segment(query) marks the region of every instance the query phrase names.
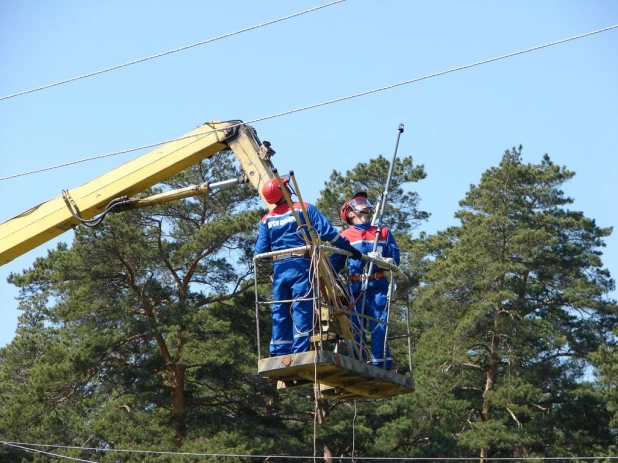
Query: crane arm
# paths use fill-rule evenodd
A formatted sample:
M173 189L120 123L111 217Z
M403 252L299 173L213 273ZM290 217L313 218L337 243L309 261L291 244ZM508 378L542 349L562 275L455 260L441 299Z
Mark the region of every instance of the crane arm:
M207 123L183 136L114 169L97 178L28 210L0 224L0 266L65 232L79 223L69 208L66 201L70 201L83 219L90 219L103 211L111 201L121 197L132 197L139 193L224 149L231 149L238 159L248 181L261 193L261 185L273 176L270 158L274 153L268 142L260 143L253 128L238 121Z

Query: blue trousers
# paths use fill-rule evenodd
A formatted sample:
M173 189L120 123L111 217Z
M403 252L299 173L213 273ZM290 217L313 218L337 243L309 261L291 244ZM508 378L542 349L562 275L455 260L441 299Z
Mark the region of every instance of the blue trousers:
M270 356L278 356L293 353L305 352L310 350L310 338L313 328L313 300L308 300L289 302L277 302L272 305L272 336L269 348ZM299 298L313 298L313 293L310 282L310 259L298 257L274 262L273 277L273 301L290 301Z
M386 325L370 320L352 315L352 321L357 331L361 332L363 344L365 347L367 330L371 335L371 364L388 370L392 369L392 358L390 353L390 349L387 342L385 350L385 338L387 333L387 329ZM388 281L384 279L369 281L365 296L364 315L374 318L386 323L388 314L387 307ZM358 298L361 292L362 285L361 282L351 282L351 289L354 299ZM360 313L362 308L362 295L354 308L354 312ZM355 336L357 343L360 342L361 336Z

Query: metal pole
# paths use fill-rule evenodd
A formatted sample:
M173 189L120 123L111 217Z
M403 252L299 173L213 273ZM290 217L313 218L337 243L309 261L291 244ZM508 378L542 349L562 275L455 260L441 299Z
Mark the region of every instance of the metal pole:
M278 173L277 169L273 169L272 171L278 181L284 197L287 203L294 218L302 232L303 238L308 246L312 244L310 235L302 226L302 222L294 208L294 204L291 198L290 192L285 186L281 178Z
M255 303L256 330L257 336L257 350L258 360L261 360L261 345L260 347L261 340L260 336L259 315L259 311L260 303L259 299L258 278L258 262L254 260L254 281Z
M375 252L378 244L379 238L382 228L383 215L387 201L388 192L396 160L399 142L401 134L404 132L404 125L400 122L398 129L398 133L393 158L391 164L390 164L384 192L380 201L380 210L377 215L377 229L372 251ZM367 275L369 276L373 267L373 262L370 260ZM364 282L366 288L366 282Z
M398 127L398 131L394 153L392 161L390 165L384 191L380 203L380 210L377 215L377 227L375 239L373 245L372 251L375 252L377 249L379 239L382 229L382 221L386 203L387 203L388 191L396 160L399 143L401 135L404 131L404 126L401 122ZM363 273L361 287L362 295L361 310L361 314L364 315L366 299L366 292L368 285L369 278L373 269L373 261L370 260L368 266L366 266L367 271ZM360 341L361 351L362 353L363 342L364 320L361 320L361 336Z
M396 290L396 285L394 282L394 276L391 272L389 285L388 290L386 310L387 308L386 318L386 326L383 344L383 350L384 354L383 361L383 366L386 370L387 356L388 335L390 323L390 311L392 299L394 294Z
M318 244L318 238L316 233L312 226L303 200L295 178L294 171L290 169L289 173L289 177L292 182L294 190L298 198L302 213L305 219L307 229L313 240L314 244Z
M412 354L411 355L412 349L411 333L410 326L410 300L409 293L410 292L406 291L406 319L407 327L408 349L408 357L410 377L413 377Z

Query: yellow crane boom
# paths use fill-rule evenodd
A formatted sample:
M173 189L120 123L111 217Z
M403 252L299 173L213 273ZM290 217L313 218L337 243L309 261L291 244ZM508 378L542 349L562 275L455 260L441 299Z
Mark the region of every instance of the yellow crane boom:
M268 142L260 143L253 128L238 121L207 123L181 137L118 167L97 178L26 211L0 224L0 266L65 232L81 222L73 215L76 210L82 219L90 219L103 212L112 201L122 197L133 197L141 192L222 150L231 149L238 159L245 175L245 181L249 182L261 193L261 185L273 176L270 158L274 153ZM156 202L164 202L193 194L208 193L208 185L181 193L169 192L158 196ZM141 199L130 208L149 203Z

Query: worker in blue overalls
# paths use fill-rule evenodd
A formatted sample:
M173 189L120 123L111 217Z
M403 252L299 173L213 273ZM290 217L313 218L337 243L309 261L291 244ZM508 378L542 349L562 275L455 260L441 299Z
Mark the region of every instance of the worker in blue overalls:
M392 369L392 360L389 346L385 341L387 326L382 322L386 322L388 318L388 302L389 282L385 275L384 270L377 265L372 266L371 275L363 275L367 270L367 265L361 260L351 257L348 261L350 287L353 300L357 301L353 311L372 318L368 319L352 315L352 321L356 329L356 341L360 343L361 337L365 346L367 325L371 334L371 364L388 370ZM343 204L340 211L340 215L343 222L350 226L341 233L360 253L382 259L391 264L400 265L400 252L397 244L392 234L388 228L381 228L377 243L377 247L373 255L373 249L379 227L371 224L371 214L374 209L367 197L366 192L358 192L348 201ZM330 258L335 271L339 272L345 265L346 256L335 254ZM366 291L362 294L363 278L367 278Z
M272 334L269 351L271 356L276 356L309 351L314 322L312 276L310 271L311 255L307 252L292 254L283 254L275 257L273 268L273 279ZM284 196L281 186L293 194L288 178L282 178L280 183L277 179L268 180L262 187L262 195L269 204L276 204L275 208L264 216L259 225L258 238L255 247L255 254L291 249L306 245L302 231ZM323 214L311 204L305 202L304 206L310 221L309 227L313 228L321 240L327 241L337 247L350 252L357 259L361 259L362 254L340 235ZM300 203L294 201L293 205L302 227L307 228Z

